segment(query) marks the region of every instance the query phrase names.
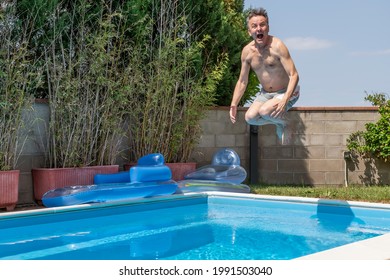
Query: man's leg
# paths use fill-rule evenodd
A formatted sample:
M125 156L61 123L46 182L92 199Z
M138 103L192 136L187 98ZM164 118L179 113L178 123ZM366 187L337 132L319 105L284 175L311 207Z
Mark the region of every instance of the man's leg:
M276 132L279 139L282 145L287 145L291 142L293 129L291 128L291 124L289 120L285 117L281 118L280 117L276 118L275 117L271 117L272 111L273 113L276 108L278 103L279 103L279 99L275 98L264 103L259 109L259 114L264 121L274 124L276 127Z
M276 127L276 132L279 139L282 145L288 145L292 138L292 128L290 127L290 123L287 119L283 118L276 118L269 116L275 109L279 99L271 99L265 102L254 101L247 111L245 115L245 119L248 124L253 125L259 125L274 124Z
M291 143L292 141L293 132L295 129L295 127L293 127L294 123L285 117L284 120L285 121L283 126L277 125L277 132L278 136L281 141L282 145L287 145ZM299 99L300 93L300 87L301 86L297 85L294 92L290 98L287 106L287 110L286 113L288 112L297 101ZM281 100L283 98L283 94L279 95L274 98L277 99Z
M262 107L264 103L263 102L255 101L254 101L250 107L248 109L245 115L245 119L248 124L252 125L256 125L261 126L259 125L274 124L271 122L261 117L259 113L260 108Z
M288 145L291 143L292 139L293 130L292 126L292 122L288 121L286 121L284 125L276 124L276 132L280 141L282 145Z

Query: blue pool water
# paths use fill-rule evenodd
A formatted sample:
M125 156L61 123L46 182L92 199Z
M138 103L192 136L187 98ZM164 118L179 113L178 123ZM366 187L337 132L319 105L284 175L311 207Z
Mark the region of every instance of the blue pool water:
M127 203L86 205L78 207L45 211L35 211L31 214L21 213L0 216L0 259L75 260L81 259L96 260L150 259L203 260L247 260L251 259L264 260L282 260L291 259L380 235L390 232L390 208L358 207L346 204L333 205L326 201L317 203L293 202L284 200L264 199L247 196L228 197L221 195L170 196L171 199L163 198Z

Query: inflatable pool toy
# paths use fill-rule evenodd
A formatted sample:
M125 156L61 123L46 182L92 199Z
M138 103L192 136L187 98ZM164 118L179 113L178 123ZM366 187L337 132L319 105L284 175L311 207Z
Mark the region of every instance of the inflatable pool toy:
M250 193L250 187L244 184L238 184L226 182L221 182L209 180L183 180L178 182L178 187L179 185L178 191L183 193L192 192L199 192L216 191L227 192L246 193Z
M222 191L246 193L250 192L250 188L246 185L240 184L246 179L247 173L245 170L240 164L240 159L238 155L233 149L223 148L216 152L213 157L211 164L201 167L185 176L184 180L178 182L180 191L183 192L206 191Z
M177 182L171 180L172 176L171 170L164 163L164 157L160 154L150 154L139 159L136 166L132 167L129 171L121 172L113 174L98 174L94 176L94 185L70 186L51 190L45 193L42 198L43 205L47 207L51 207L89 203L94 203L115 201L151 197L165 195L170 195L176 192L178 186Z
M238 155L235 151L231 149L223 148L215 153L212 160L212 164L204 166L186 175L184 179L189 180L189 179L200 180L210 180L214 181L241 184L246 178L247 174L244 168L240 166L240 159Z
M52 207L90 203L112 202L115 201L126 200L174 194L177 188L177 182L173 181L158 182L160 183L153 182L131 183L119 183L96 185L70 186L48 191L43 197L42 200L43 205L47 207Z

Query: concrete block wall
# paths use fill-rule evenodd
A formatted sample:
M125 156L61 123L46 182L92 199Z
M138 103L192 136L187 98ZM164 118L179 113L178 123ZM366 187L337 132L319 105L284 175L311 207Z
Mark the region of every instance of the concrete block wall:
M47 139L46 135L48 130L49 110L47 102L39 100L34 104L31 120L33 120L32 124L33 128L27 140L22 153L19 158L17 167L20 171L19 186L19 191L18 204L28 204L34 202L33 187L33 182L31 174L31 170L34 168L38 168L43 167L45 163L45 159L42 151L47 144Z
M249 126L244 122L240 121L234 125L230 122L229 116L229 112L226 107L218 107L208 111L207 115L201 123L203 133L197 146L192 153L191 160L197 162L198 167L205 165L210 164L213 156L219 149L226 148L232 148L240 155L241 165L247 169L249 166ZM243 110L239 109L239 120L244 118Z
M256 158L257 172L252 172L250 181L265 184L318 185L336 185L343 186L351 184L373 184L377 183L386 184L390 183L390 164L375 160L368 161L360 158L352 160L344 158L348 138L351 133L365 129L365 123L374 122L380 117L376 107L302 107L292 108L287 115L294 122L294 139L291 145L283 146L279 144L276 134L274 125L267 125L258 127L256 154L250 155L250 126L245 123L244 116L247 108L239 108L237 124L231 124L229 117L229 107L219 107L209 111L207 118L202 122L203 134L200 142L193 155L193 160L197 162L199 166L209 163L213 155L219 148L226 147L234 149L240 154L242 165L247 171L251 170L251 163L250 158Z
M295 124L294 141L291 145L283 146L278 143L274 125L269 125L258 127L257 140L257 149L250 155L250 140L251 130L244 120L246 108L238 108L238 120L236 124L230 123L228 107L218 107L209 110L206 117L202 120L201 125L203 132L199 143L192 153L191 160L196 162L198 167L209 164L215 152L225 147L234 149L240 156L241 164L247 171L251 182L266 184L321 185L345 185L346 179L349 184L390 184L390 169L389 163L362 159L345 160L343 153L346 149L346 140L351 133L360 130L364 130L364 125L369 122L375 122L379 117L377 109L373 107L329 108L309 107L302 107L292 108L288 114ZM34 112L37 119L34 123L34 130L20 158L18 169L22 170L19 186L19 204L33 203L33 187L31 173L31 168L43 167L44 159L42 149L45 145L45 133L48 124L49 112L47 103L37 103ZM257 169L251 173L251 163L256 159ZM125 162L117 161L120 166Z

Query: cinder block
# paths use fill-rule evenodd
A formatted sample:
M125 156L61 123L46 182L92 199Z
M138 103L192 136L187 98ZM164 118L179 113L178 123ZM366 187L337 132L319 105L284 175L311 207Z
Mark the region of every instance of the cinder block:
M350 184L365 185L369 186L370 185L374 185L379 184L381 180L380 179L379 175L377 173L373 173L369 174L363 171L356 171L352 172L348 172L348 183Z
M337 171L341 171L343 170L343 166L344 160L340 159L341 160L332 159L320 160L314 159L309 161L310 171L320 171L324 172Z
M321 146L297 146L299 147L294 147L294 158L297 159L324 159L326 156L325 151L325 147Z
M296 185L312 186L316 184L315 183L319 181L319 179L317 178L313 178L313 174L311 173L305 172L303 173L297 172L293 174L293 184ZM324 181L324 179L322 178L320 178L320 181Z
M315 111L311 112L312 114L311 120L313 121L324 120L334 120L338 121L342 120L342 112L340 111L329 111L325 110L323 111Z
M18 204L34 203L33 194L33 184L31 174L30 172L22 172L21 174L20 172L19 183L19 189Z
M45 157L44 155L37 155L32 157L32 168L38 168L45 167L46 164Z
M271 160L265 159L258 159L259 173L274 172L276 173L278 170L278 161L274 159L269 159Z
M208 121L218 121L218 116L220 113L220 111L218 110L208 110L206 113L206 115L204 119L202 120L202 124L203 124Z
M330 121L326 121L325 124L325 132L328 133L336 133L349 134L355 131L356 131L357 126L356 121L342 121L342 119L338 119L340 120Z
M329 135L323 134L312 134L314 135L309 135L310 139L309 144L315 146L324 146L328 143L327 141L327 137L328 139Z
M342 159L344 158L343 153L345 151L345 147L341 146L337 147L338 146L334 146L330 147L326 147L326 158L329 159Z
M363 120L365 121L357 121L356 124L356 130L353 132L360 131L364 131L366 128L366 124L368 123L372 123L369 121Z
M326 184L329 185L344 185L345 177L345 173L342 171L334 172L325 172Z
M380 117L380 115L377 110L374 110L370 111L343 111L341 115L341 120L346 121L361 121L376 122Z
M270 125L265 125L259 126L259 136L265 136L276 135L276 132L275 125L268 124Z
M198 144L198 147L202 147L200 148L207 147L215 147L216 145L216 140L214 135L202 135Z
M223 134L228 132L230 130L226 129L226 126L221 125L221 123L214 121L208 121L210 122L205 122L202 126L202 134L204 135L208 135Z
M293 147L289 146L284 146L280 147L276 146L271 146L273 147L262 147L260 153L261 158L266 159L292 159L294 154L293 151Z
M291 173L280 173L264 172L259 175L259 180L261 183L277 185L288 184L292 184L293 180L293 174Z
M235 146L238 147L247 147L249 150L249 137L246 135L240 134L235 136Z
M216 120L219 122L231 122L230 120L229 109L224 110L222 109L220 110L214 110L217 112L215 116ZM238 118L240 119L246 114L239 110L237 113Z
M233 134L229 134L231 135L216 135L216 147L235 147L235 135Z
M278 172L285 172L283 173L291 172L289 173L299 172L303 173L306 172L306 174L309 170L309 160L289 160L279 159L277 162L278 168Z
M313 185L325 185L326 183L325 172L321 171L317 172L310 171L309 173L311 180L312 178Z
M309 121L305 122L304 127L305 130L304 131L305 134L323 133L325 130L325 121L321 121L323 120L319 121Z
M33 160L34 156L32 155L21 155L18 160L16 167L16 169L18 169L22 172L30 172L33 167Z
M277 145L277 138L276 134L274 135L262 135L258 137L258 146L265 147L273 146Z

